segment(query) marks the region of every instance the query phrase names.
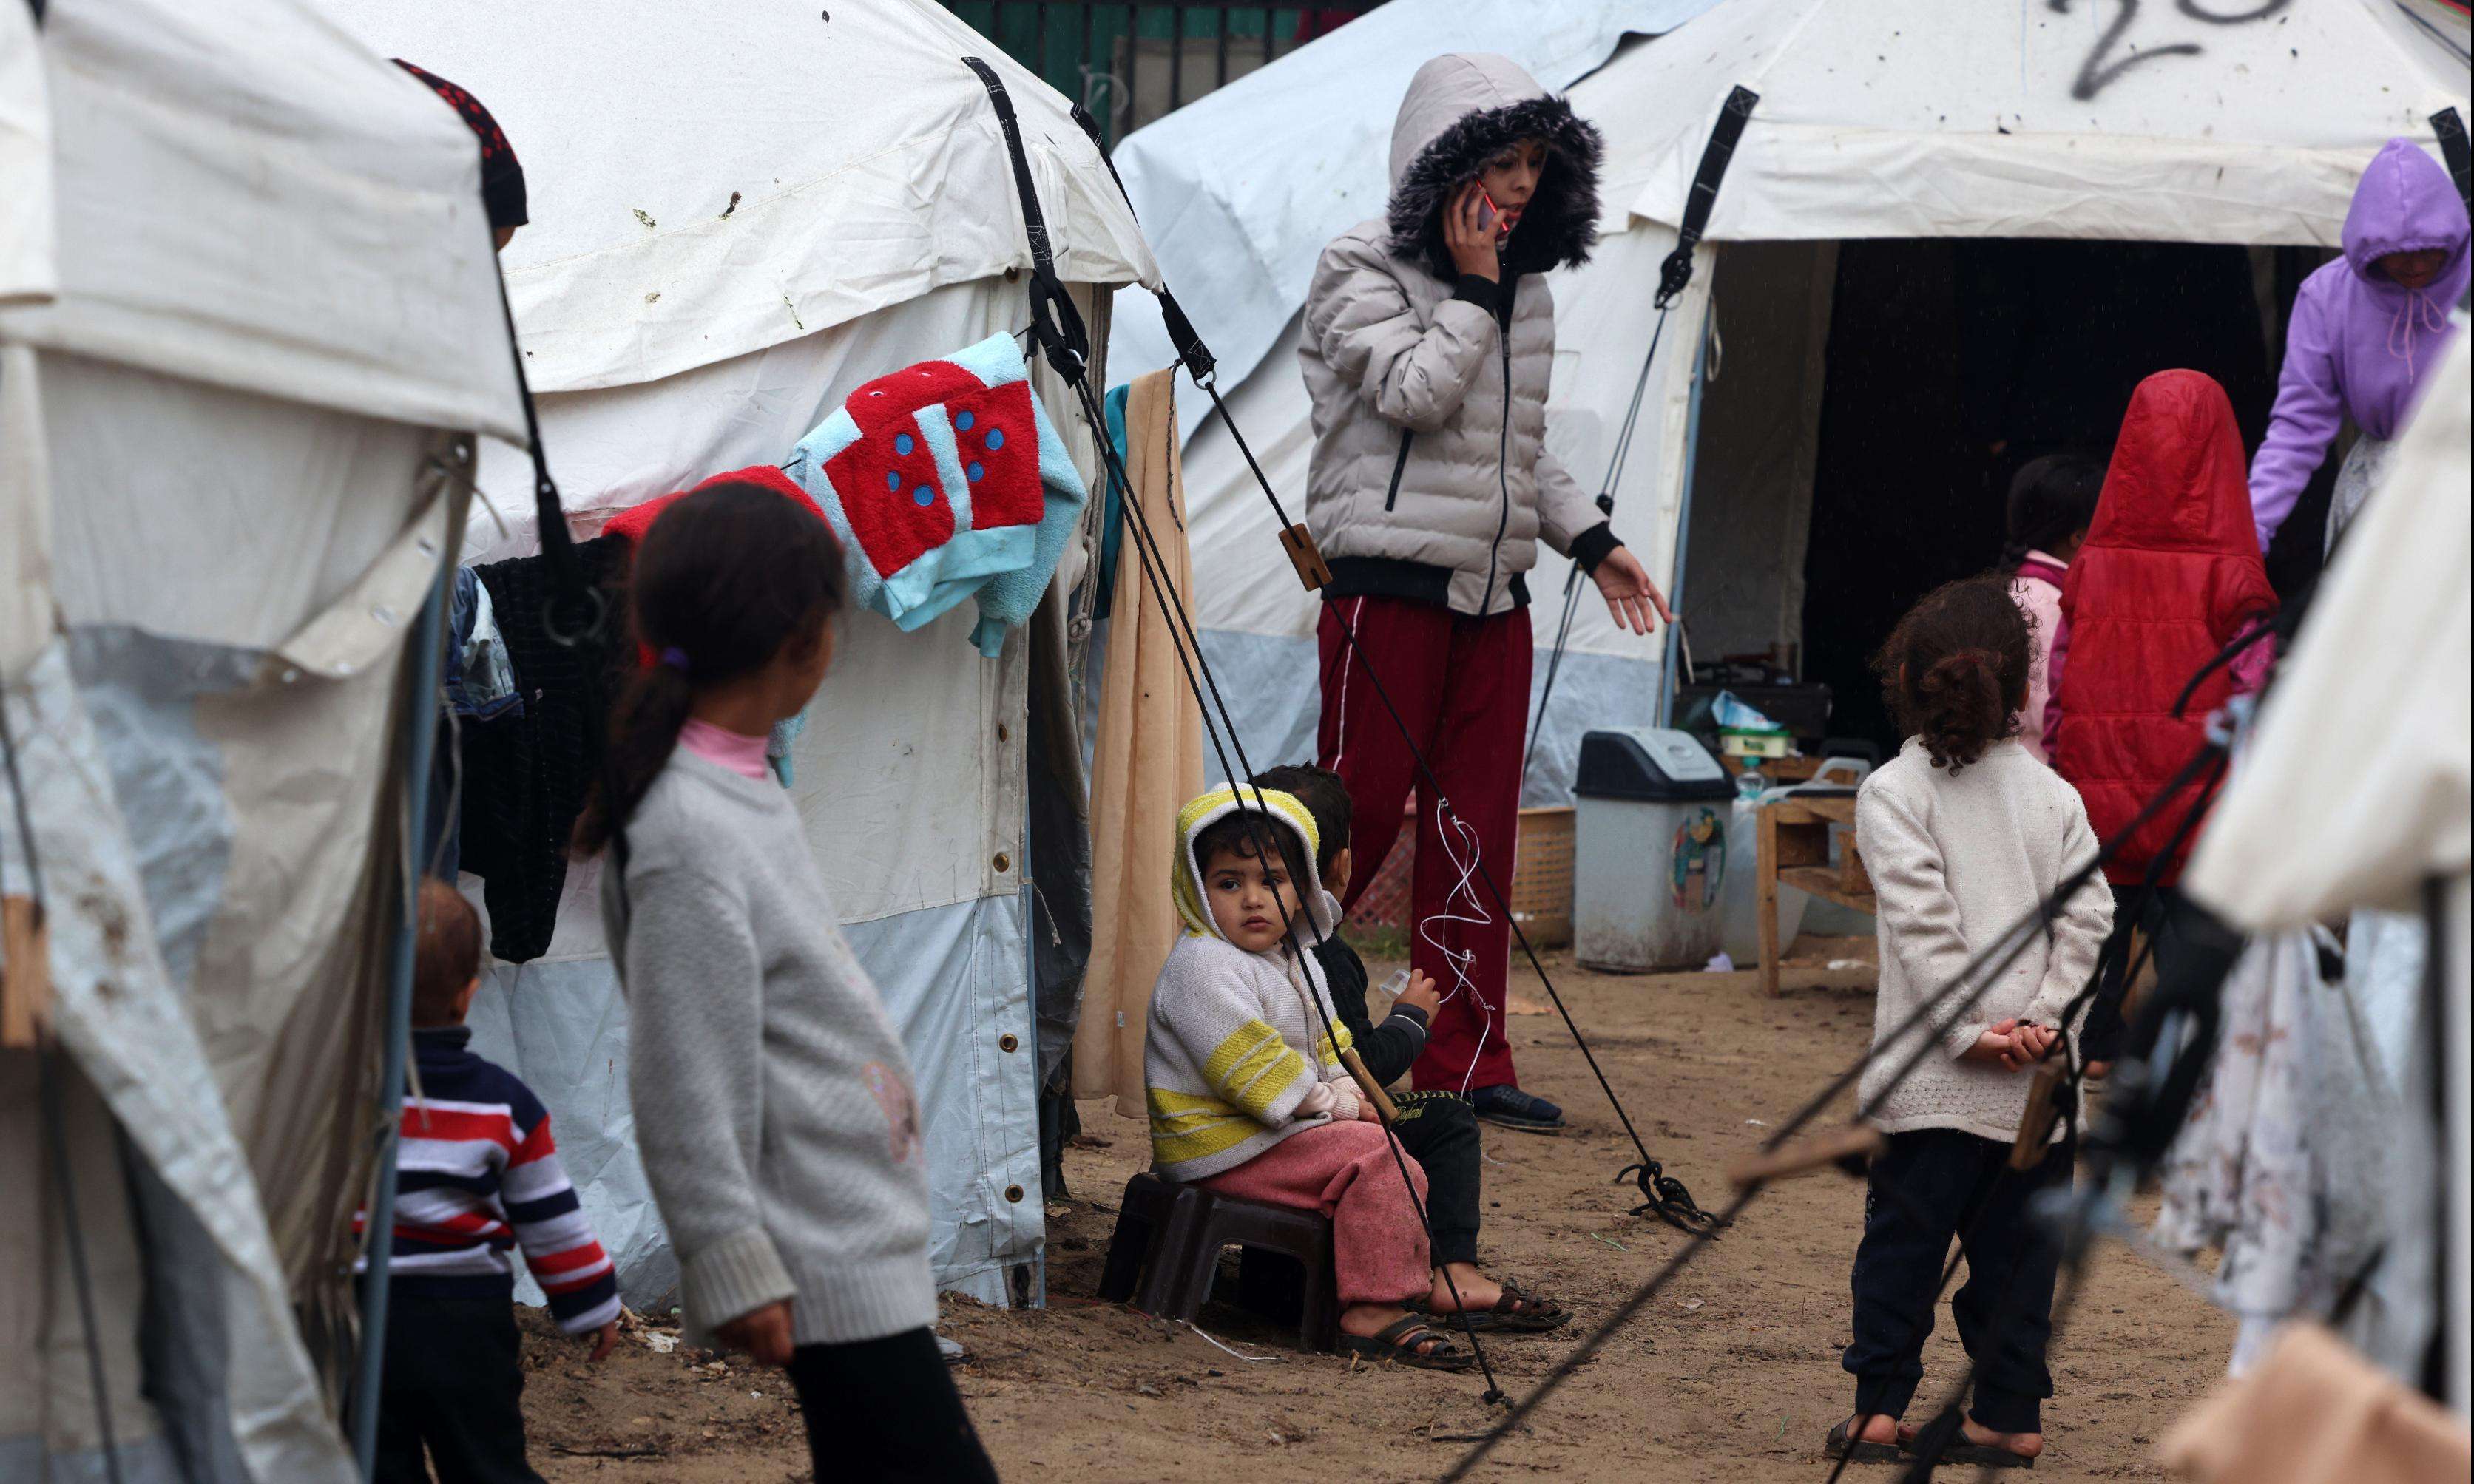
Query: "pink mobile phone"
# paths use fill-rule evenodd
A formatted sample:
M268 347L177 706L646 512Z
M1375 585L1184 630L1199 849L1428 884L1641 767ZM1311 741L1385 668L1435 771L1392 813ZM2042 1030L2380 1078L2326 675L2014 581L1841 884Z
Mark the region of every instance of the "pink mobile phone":
M1482 183L1479 188L1483 208L1480 220L1482 226L1492 229L1499 240L1508 235L1509 227L1504 224L1501 211Z

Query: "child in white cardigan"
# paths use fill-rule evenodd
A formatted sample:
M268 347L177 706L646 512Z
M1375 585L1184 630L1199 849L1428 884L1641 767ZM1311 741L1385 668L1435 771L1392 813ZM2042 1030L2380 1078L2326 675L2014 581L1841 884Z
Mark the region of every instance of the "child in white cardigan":
M2112 900L2100 875L2084 881L1971 1006L1966 989L1947 998L1911 1033L1897 1030L2095 857L2098 848L2076 790L2025 751L2015 735L2029 674L2029 629L2000 576L1946 585L1906 614L1875 662L1906 737L1899 756L1865 781L1856 805L1856 841L1876 889L1880 965L1874 1062L1860 1083L1861 1100L1889 1144L1872 1165L1863 1237L1855 1260L1853 1338L1841 1364L1857 1378L1855 1416L1831 1430L1830 1451L1888 1460L1913 1433L1898 1423L1923 1376L1921 1357L1952 1237L1964 1244L1970 1279L1953 1300L1953 1316L1977 1375L1963 1442L1945 1460L2017 1467L2042 1452L2040 1401L2053 1393L2045 1359L2059 1247L2028 1210L2035 1194L2070 1179L2070 1149L2058 1140L2035 1171L2008 1172L2005 1163L2027 1100L2029 1068L2077 1027L2063 1017L2088 981L2111 924ZM1921 1047L1924 1059L1903 1079L1899 1071Z

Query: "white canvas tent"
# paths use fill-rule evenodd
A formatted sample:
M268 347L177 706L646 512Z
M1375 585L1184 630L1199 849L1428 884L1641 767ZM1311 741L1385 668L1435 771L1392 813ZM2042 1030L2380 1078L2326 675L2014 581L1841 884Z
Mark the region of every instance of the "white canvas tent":
M1567 466L1594 485L1623 419L1655 317L1649 303L1704 145L1728 92L1739 84L1759 93L1662 347L1617 497L1616 530L1679 599L1700 658L1798 638L1823 377L1834 348L1828 344L1838 241L1880 237L2030 237L2334 247L2361 166L2391 135L2432 140L2431 113L2467 106L2463 19L2412 0L2328 0L2268 8L2255 20L2213 21L2161 6L2140 11L2135 34L2107 41L2119 10L1937 1L1889 11L1856 0L1731 0L1654 39L1636 39L1569 89L1576 107L1607 135L1600 245L1589 266L1552 276L1560 331L1549 431ZM1252 670L1288 678L1255 745L1279 755L1300 754L1312 733L1312 601L1285 577L1259 493L1221 428L1192 423L1187 461L1204 625L1265 654ZM1614 634L1594 596L1588 596L1526 794L1532 804L1560 797L1583 728L1646 720L1656 711L1658 645ZM1153 128L1159 131L1225 99L1218 126L1234 138L1280 129L1331 134L1376 161L1366 122L1397 101L1283 89L1285 72L1336 61L1376 37L1359 21ZM1292 316L1270 351L1230 368L1232 410L1282 494L1301 499L1309 438ZM1238 222L1282 221L1277 172L1249 174L1222 211ZM1551 638L1562 568L1548 560L1533 577L1541 649ZM1170 281L1192 284L1202 262L1169 236L1160 249ZM1302 302L1305 267L1279 259L1287 308ZM1189 311L1211 338L1210 295L1189 287ZM1419 41L1395 71L1443 48ZM1157 188L1174 210L1184 181Z
M36 1054L0 1051L0 1165L16 1199L0 1229L0 1480L103 1477L103 1437L86 1361L97 1349L123 1478L342 1480L354 1476L303 1331L331 1359L346 1346L351 1218L383 1117L376 1089L387 894L404 885L396 872L405 638L438 575L465 500L445 476L479 432L521 426L470 132L430 93L294 0L238 0L207 16L150 0L55 0L38 33L21 5L0 12L0 515L11 585L0 616L0 670L49 912L59 1104L38 1098ZM0 862L11 894L32 883L10 797ZM80 1235L68 1237L52 1132L65 1144ZM97 1332L81 1322L72 1257L85 1256Z
M2474 449L2474 352L2459 312L2459 337L2402 438L2390 472L2341 546L2262 712L2249 753L2211 816L2185 880L2193 894L2246 931L2294 930L2364 908L2418 915L2435 906L2439 993L2420 1003L2442 1014L2438 1024L2414 1017L2417 1062L2438 1051L2444 1125L2436 1149L2420 1128L2397 1129L2395 1146L2427 1157L2444 1176L2444 1281L2427 1297L2445 1341L2448 1400L2462 1414L2468 1406L2474 1281L2474 1202L2469 1202L2469 1149L2474 1149L2474 1103L2469 1103L2469 1006L2474 808L2474 526L2468 449ZM2432 1257L2416 1233L2391 1233L2391 1249ZM2413 1196L2431 1188L2417 1171L2393 1182ZM2425 1290L2419 1262L2407 1266L2401 1285ZM2406 1105L2418 1115L2431 1106L2427 1083ZM2413 1199L2396 1203L2428 1220Z
M1089 313L1109 286L1155 278L1151 257L1098 152L1071 121L1065 101L929 0L733 12L727 20L661 3L408 7L354 0L330 9L374 44L469 87L497 116L525 169L532 220L505 253L509 284L552 467L580 537L610 514L725 469L776 462L861 381L1028 323L1021 273L1031 261L1006 148L984 89L958 59L978 54L998 70L1014 100L1062 275ZM941 1285L1006 1303L1008 1270L1036 1263L1044 1233L1037 1153L1035 1049L1023 927L1026 706L1031 666L1020 634L994 662L979 658L960 614L906 636L871 613L854 612L795 754L796 800L846 932L885 995L919 1073L932 1186L932 1260ZM570 870L555 940L542 960L495 968L474 1015L475 1047L521 1074L548 1105L564 1158L633 1304L668 1308L677 1274L637 1159L625 1085L627 1016L599 930L596 866ZM533 549L529 465L513 446L485 447L467 558L490 560ZM1093 476L1092 444L1065 389L1041 368L1032 385Z

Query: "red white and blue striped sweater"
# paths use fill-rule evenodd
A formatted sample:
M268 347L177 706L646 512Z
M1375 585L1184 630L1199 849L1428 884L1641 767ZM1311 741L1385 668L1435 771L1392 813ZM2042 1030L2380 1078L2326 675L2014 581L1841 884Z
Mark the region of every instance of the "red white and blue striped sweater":
M617 1317L620 1309L614 1267L580 1209L578 1198L556 1155L547 1112L519 1078L470 1051L468 1027L417 1029L412 1036L421 1093L404 1098L400 1126L391 1284L397 1297L513 1299L513 1275L508 1254L518 1243L562 1330L585 1334ZM356 1233L366 1225L364 1212L355 1218Z

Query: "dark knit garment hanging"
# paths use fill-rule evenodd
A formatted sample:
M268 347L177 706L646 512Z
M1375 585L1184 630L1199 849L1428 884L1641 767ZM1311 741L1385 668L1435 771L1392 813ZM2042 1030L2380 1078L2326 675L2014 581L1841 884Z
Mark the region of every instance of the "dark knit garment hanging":
M480 566L474 570L490 594L523 704L522 714L464 726L460 867L484 878L493 956L516 964L538 958L549 947L566 874L569 841L589 782L599 765L609 702L617 693L617 677L606 673L588 695L586 662L604 664L617 646L605 642L565 646L552 639L545 625L546 605L555 586L555 575L546 557L530 556ZM623 606L618 593L631 548L623 539L605 536L575 547L586 582L609 593L613 631Z

